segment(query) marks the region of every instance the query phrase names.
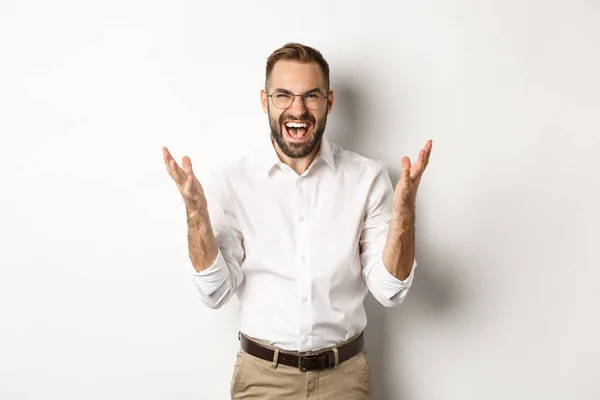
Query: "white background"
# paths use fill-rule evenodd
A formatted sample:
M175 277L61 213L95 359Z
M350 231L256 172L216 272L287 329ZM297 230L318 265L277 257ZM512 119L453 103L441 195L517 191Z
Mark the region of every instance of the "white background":
M599 231L600 4L595 0L551 1L325 1L151 2L145 1L35 2L3 0L0 4L0 399L227 399L237 344L237 298L216 312L201 304L191 283L184 210L180 195L164 169L160 146L167 145L178 159L189 154L200 177L268 139L268 125L259 103L266 59L273 50L292 40L321 49L329 63L336 102L328 124L327 137L349 149L386 162L395 183L404 154L414 159L428 138L435 140L431 163L422 182L418 201L416 281L407 299L399 308L385 309L369 297L367 340L377 399L441 400L450 399L600 399L600 282Z

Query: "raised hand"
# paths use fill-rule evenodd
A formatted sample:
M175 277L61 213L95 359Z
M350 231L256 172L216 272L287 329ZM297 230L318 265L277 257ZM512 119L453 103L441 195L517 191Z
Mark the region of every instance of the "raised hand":
M420 151L418 159L412 166L409 157L402 157L402 171L401 176L396 186L394 196L394 210L398 212L409 210L414 210L416 199L416 194L423 174L429 162L432 148L432 140L428 140L424 148Z
M202 186L194 174L190 158L186 156L182 158L182 169L173 158L167 148L162 147L163 157L167 171L176 184L183 197L188 215L188 219L193 214L206 212L207 208L207 203Z

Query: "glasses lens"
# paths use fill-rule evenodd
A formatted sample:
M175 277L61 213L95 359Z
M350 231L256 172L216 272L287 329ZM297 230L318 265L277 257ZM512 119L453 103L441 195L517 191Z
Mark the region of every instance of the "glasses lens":
M291 92L285 91L275 91L272 95L272 100L275 107L286 109L293 103L294 96ZM304 96L302 98L305 105L308 109L315 110L320 108L324 103L326 96L320 92L314 92Z
M303 98L305 106L310 109L315 110L321 107L323 104L325 98L323 94L320 92L314 92L312 93L307 95Z
M273 103L276 107L281 108L285 108L289 107L292 103L294 98L292 94L288 92L281 91L277 91L273 93L272 97Z

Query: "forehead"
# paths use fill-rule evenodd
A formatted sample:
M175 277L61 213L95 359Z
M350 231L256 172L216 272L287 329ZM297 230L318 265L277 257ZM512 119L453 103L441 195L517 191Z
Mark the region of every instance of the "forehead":
M323 73L320 67L316 62L302 63L284 60L277 61L272 70L270 78L270 89L275 89L280 88L289 90L293 92L298 93L317 87L326 90Z

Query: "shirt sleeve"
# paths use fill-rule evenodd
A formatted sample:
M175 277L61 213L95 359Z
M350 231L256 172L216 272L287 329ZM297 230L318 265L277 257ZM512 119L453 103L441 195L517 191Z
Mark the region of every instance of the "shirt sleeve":
M417 263L415 259L409 275L405 280L399 280L388 271L383 262L383 252L387 239L393 206L393 188L388 172L383 163L379 163L380 169L375 177L368 195L363 226L360 238L360 254L363 276L369 289L375 298L384 306L391 307L400 304L406 296L412 284Z
M198 291L201 300L204 304L213 309L220 308L232 298L243 279L243 275L241 267L245 254L241 232L226 191L224 187L224 175L213 175L206 185L203 185L208 204L209 216L212 228L218 247L218 254L213 264L208 268L198 273L190 262L194 285Z

